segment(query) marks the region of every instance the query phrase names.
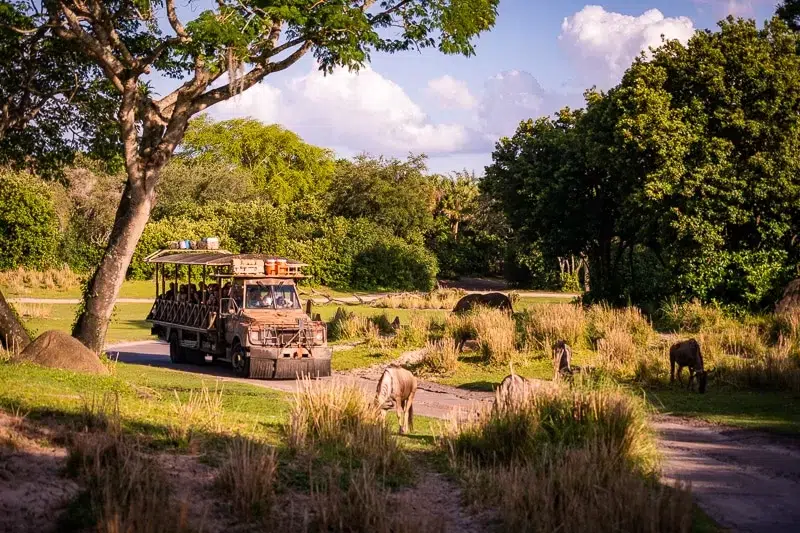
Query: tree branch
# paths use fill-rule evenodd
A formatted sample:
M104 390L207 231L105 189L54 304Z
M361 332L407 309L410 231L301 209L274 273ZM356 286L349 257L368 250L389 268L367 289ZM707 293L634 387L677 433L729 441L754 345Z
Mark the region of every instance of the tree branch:
M295 63L309 51L312 45L312 41L306 41L300 48L284 59L276 63L268 64L264 66L259 65L246 74L237 82L242 92L245 91L260 81L269 74L281 71L287 68ZM221 87L208 91L196 99L191 110L192 115L197 113L217 103L225 100L230 97L230 83Z
M176 13L174 0L166 0L166 4L167 16L170 24L177 35L181 42L186 42L190 41L190 38L182 24L178 18Z

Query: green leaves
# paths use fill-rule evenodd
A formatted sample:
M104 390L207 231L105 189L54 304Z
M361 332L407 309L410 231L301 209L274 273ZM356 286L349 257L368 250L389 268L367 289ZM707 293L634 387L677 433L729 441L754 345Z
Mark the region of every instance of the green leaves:
M501 140L494 154L494 163L487 171L486 190L501 203L514 228L551 255L588 254L593 292L610 299L661 298L673 294L753 307L770 303L771 297L800 263L800 251L794 243L800 230L800 57L797 53L797 37L779 21L770 21L760 31L753 22L729 19L720 23L720 32L698 32L686 46L668 41L648 60L637 58L619 85L605 94L588 93L586 111L521 124L514 138ZM641 272L665 271L642 281ZM641 262L658 260L657 270Z

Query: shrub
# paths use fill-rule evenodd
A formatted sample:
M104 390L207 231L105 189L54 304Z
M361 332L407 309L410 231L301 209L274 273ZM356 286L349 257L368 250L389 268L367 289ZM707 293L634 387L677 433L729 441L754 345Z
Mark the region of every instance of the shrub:
M630 306L617 309L604 304L590 306L588 313L588 338L595 340L605 338L614 330L621 330L627 332L632 338L635 345L646 346L654 336L654 332L650 323L638 308Z
M696 299L689 302L681 302L673 298L663 303L658 315L662 327L670 331L680 331L688 333L698 333L702 330L716 329L725 325L727 320L722 309L715 305L710 306L704 305Z
M225 497L229 498L234 512L242 520L251 521L257 518L268 519L275 503L275 489L277 466L275 448L241 437L235 437L228 446L225 458L220 468L216 481L217 486Z
M329 338L334 341L359 340L377 340L380 336L379 328L373 321L366 317L358 315L352 312L345 311L343 308L339 308L333 319L329 324L328 330Z
M605 333L604 337L598 340L597 348L598 354L605 364L616 365L624 364L632 361L637 349L633 336L625 330L620 328L614 328L609 330Z
M392 288L404 290L414 290L429 291L435 286L438 266L435 256L421 245L410 244L397 237L392 237L377 242L357 255L353 260L353 269L350 285L354 288L369 290Z
M7 270L21 266L39 269L51 265L55 260L60 234L59 222L56 213L52 194L45 183L35 176L26 173L0 168L0 245L0 270Z

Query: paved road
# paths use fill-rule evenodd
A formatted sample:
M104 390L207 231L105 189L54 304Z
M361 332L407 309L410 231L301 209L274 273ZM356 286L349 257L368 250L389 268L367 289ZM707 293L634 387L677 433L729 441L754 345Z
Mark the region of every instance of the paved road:
M312 299L315 304L324 304L329 302L354 304L371 302L375 300L394 293L376 293L353 296L344 296L330 299L322 296L314 296ZM6 299L11 303L40 304L76 304L80 303L80 299L64 298L41 298L20 297ZM525 298L557 298L569 300L579 296L579 294L557 292L535 291L517 291L520 297ZM118 298L115 303L153 303L153 298ZM481 292L483 291L466 291L468 294ZM300 299L306 300L305 296Z
M652 421L659 435L659 446L664 456L664 477L671 481L679 480L691 483L693 493L701 507L721 525L733 531L744 531L761 533L800 532L800 445L794 442L782 442L760 433L717 426L671 417L659 417ZM227 381L245 382L256 386L288 392L296 391L296 381L281 381L249 380L234 377L229 368L217 366L172 365L168 357L168 344L149 341L108 347L108 354L118 353L122 362L172 368L176 370L206 374ZM445 419L454 408L464 408L492 400L491 393L466 391L423 382L415 399L415 413L426 416ZM341 379L346 379L372 391L376 387L375 379L340 374Z

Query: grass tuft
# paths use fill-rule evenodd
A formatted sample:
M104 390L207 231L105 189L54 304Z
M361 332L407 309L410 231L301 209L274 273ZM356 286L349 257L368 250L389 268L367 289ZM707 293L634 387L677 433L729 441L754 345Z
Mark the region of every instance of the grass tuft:
M224 496L230 500L235 515L245 522L251 522L257 519L266 520L271 516L275 503L277 464L275 448L240 436L233 439L228 445L225 456L216 480L216 485Z

